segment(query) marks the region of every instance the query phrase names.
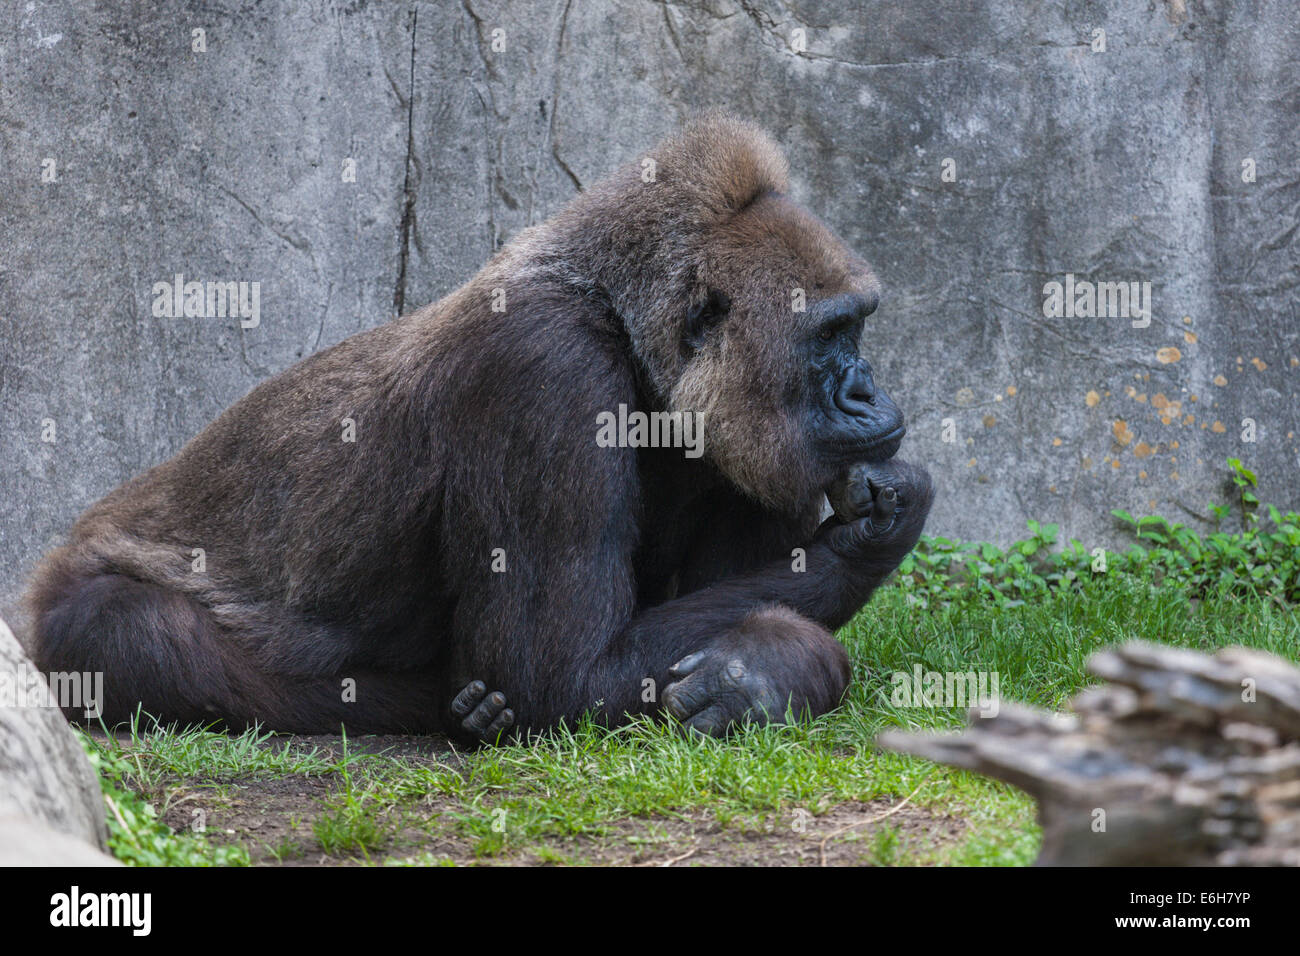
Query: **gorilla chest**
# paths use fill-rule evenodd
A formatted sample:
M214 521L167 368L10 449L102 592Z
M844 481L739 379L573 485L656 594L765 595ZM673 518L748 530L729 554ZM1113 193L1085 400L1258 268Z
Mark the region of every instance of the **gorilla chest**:
M681 589L683 574L709 521L710 492L719 482L715 470L697 461L682 461L679 456L643 453L640 457L641 500L638 518L639 528L638 544L633 563L637 584L638 604L643 607L651 607L685 593Z

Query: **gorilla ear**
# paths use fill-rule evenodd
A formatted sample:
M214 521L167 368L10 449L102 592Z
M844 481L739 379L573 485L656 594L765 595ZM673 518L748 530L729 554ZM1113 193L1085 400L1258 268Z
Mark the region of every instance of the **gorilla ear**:
M728 313L730 306L729 296L719 290L710 288L704 300L692 307L688 313L682 339L683 352L687 354L697 351L703 344L708 334Z

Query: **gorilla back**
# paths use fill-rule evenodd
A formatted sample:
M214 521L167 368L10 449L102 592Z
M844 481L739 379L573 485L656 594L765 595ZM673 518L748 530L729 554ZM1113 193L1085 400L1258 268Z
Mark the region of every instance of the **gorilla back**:
M30 590L33 656L45 671L103 671L106 721L120 721L139 708L163 721L253 723L284 731L439 731L479 739L593 712L612 724L628 714L665 710L701 732L720 733L738 722L820 714L836 705L850 677L846 654L832 636L916 543L933 495L926 472L892 458L904 433L901 413L875 382L863 351L880 289L870 268L809 213L788 199L785 160L761 130L715 114L698 121L577 198L551 220L521 232L469 282L438 303L338 343L262 383L169 459L95 503L36 571ZM696 415L704 451L598 439L599 422L630 412ZM854 482L854 512L817 524L824 490Z

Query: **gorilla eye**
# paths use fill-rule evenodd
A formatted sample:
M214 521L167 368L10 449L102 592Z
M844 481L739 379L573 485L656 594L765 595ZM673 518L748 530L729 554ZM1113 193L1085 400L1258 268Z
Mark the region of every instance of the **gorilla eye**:
M817 337L820 342L828 344L843 335L850 330L853 325L853 321L847 321L841 318L830 321L823 325L817 333Z
M730 306L729 296L717 289L710 289L704 301L692 307L687 316L683 336L683 351L688 353L699 349L703 344L710 330L716 326L728 313Z

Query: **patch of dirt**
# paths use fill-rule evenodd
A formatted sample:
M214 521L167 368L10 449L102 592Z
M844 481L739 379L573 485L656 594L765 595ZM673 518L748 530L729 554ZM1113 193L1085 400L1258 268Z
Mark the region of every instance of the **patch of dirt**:
M177 785L169 788L170 802L161 819L174 830L192 825L194 807L203 808L208 840L220 844L239 843L248 850L253 865L316 866L354 865L366 862L366 854L358 850L326 852L314 830L315 824L336 811L331 801L341 793L343 781L333 776L324 778L296 777L229 782L213 790L203 785L192 788ZM472 840L450 831L439 832L437 816L456 807L454 802L441 798L394 808L378 808L379 818L393 821L391 832L368 854L371 862L408 857L442 859L463 863L475 863ZM420 827L401 825L400 821L420 822Z
M558 862L594 865L682 866L863 866L906 862L961 840L967 828L963 820L911 805L896 809L898 801L880 800L842 804L819 816L786 814L781 821L758 826L734 821L724 826L705 811L628 818L611 822L607 836L558 838L480 858L474 853L475 841L450 826L439 826L437 818L448 811L464 811L455 801L430 797L421 803L393 811L420 826L401 826L370 855L371 860L411 858L468 865L533 865ZM360 852L325 853L312 826L330 811L326 804L342 784L332 779L292 778L227 784L214 799L205 789L177 788L162 819L175 830L192 825L195 808L203 808L209 839L219 843L238 842L248 849L255 865L346 865L364 860Z
M667 866L845 866L886 865L897 860L905 862L961 840L967 828L963 820L886 799L842 804L819 816L786 814L783 820L758 827L733 824L722 826L708 812L697 812L678 817L637 817L616 822L610 837L600 842L590 839L567 841L575 862L606 865Z
M331 778L293 776L280 778L216 783L200 781L180 781L166 787L161 820L176 831L202 826L208 839L217 844L239 843L246 847L254 864L329 863L313 833L312 824L329 810L324 804L339 788L341 781Z
M964 838L966 821L899 800L882 799L842 804L818 816L800 810L763 820L734 819L724 825L706 810L611 820L604 836L553 837L486 856L475 854L476 839L459 831L452 819L440 820L445 814L466 812L462 803L435 793L389 806L372 806L384 835L369 855L370 862L386 860L505 866L563 863L594 865L672 866L853 866L914 862ZM149 797L173 831L202 827L210 842L245 846L254 865L315 866L355 865L366 861L366 855L356 849L325 852L314 826L337 811L345 783L337 773L322 777L302 776L172 780ZM385 754L411 763L456 764L461 757L445 738L409 736L369 736L348 739L347 753ZM277 736L261 744L269 748L292 746L342 757L344 744L338 736Z

